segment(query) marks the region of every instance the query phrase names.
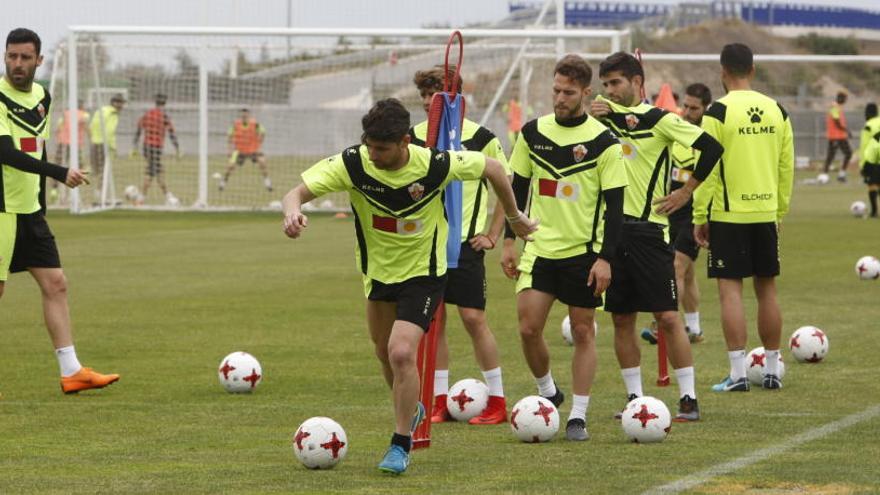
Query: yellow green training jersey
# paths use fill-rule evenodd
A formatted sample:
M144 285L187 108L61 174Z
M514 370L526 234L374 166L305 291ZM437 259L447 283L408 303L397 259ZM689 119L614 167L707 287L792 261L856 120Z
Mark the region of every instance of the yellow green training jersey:
M652 202L669 193L671 150L673 143L677 142L683 146L690 148L703 132L700 128L685 121L675 114L659 108L643 103L633 107L624 106L598 95L597 101L603 101L611 107L611 113L603 117L602 121L620 141L629 182L624 194L624 214L663 225L668 225L668 217L655 213Z
M735 223L754 223L777 222L788 212L793 183L794 153L792 127L787 112L774 100L760 93L749 90L736 90L719 99L708 108L702 120L703 129L722 144L724 151L722 157L712 172L694 194L694 225L706 224L710 202L712 221Z
M690 178L695 170L695 166L699 158L699 151L693 148L686 147L676 142L672 148L672 158L671 185L670 190L674 191L684 186ZM692 217L692 200L690 200L682 207L669 215L670 222L683 221L690 221Z
M118 110L111 105L104 106L93 116L89 126L90 132L90 137L92 144L103 144L105 134L107 137L107 146L112 150L116 150L116 130L118 126L119 116ZM103 122L103 130L102 127L102 120Z
M410 144L408 148L409 160L405 167L392 171L378 169L369 158L366 146L353 146L312 166L302 174L303 182L316 197L333 192L348 192L354 214L357 242L356 261L364 276L365 292L369 295L371 279L387 284L401 282L417 276L443 276L447 270L446 245L448 230L442 197L443 188L452 180L472 181L482 179L486 158L479 152L459 151L445 152Z
M461 231L461 241L464 242L483 232L486 224L487 216L488 190L487 181L464 181L462 187L463 225ZM486 156L497 160L501 163L508 175L512 174L499 140L491 131L468 119L463 119L461 140L462 150L478 151ZM410 129L410 135L414 144L424 147L427 134L428 122L424 121Z
M865 163L876 165L880 165L880 134L868 140L870 141L866 144L863 156L863 168Z
M50 136L49 112L51 103L51 98L41 85L34 82L30 92L23 92L13 87L5 76L0 81L0 136L10 136L16 148L36 159L42 159L45 147L45 142ZM4 164L0 164L0 212L24 214L33 213L41 209L40 197L45 179L39 175L19 170Z
M865 163L866 149L871 140L880 138L880 116L869 119L866 123L861 132L860 138L859 151L860 160L859 164L860 168L863 168ZM868 162L872 164L876 162Z
M601 252L604 230L604 204L601 193L606 190L627 186L628 182L620 144L610 131L596 119L588 117L580 123L569 126L558 123L554 115L550 114L528 122L522 128L511 157L511 167L515 174L531 179L529 217L540 219L538 230L532 234L534 240L525 244L525 252L546 258L561 259L589 252Z

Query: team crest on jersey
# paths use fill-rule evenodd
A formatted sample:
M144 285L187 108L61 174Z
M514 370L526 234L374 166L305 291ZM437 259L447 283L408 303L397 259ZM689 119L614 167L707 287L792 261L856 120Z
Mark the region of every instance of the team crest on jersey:
M639 120L637 116L631 113L626 115L625 119L628 130L634 130L639 123Z
M574 158L576 162L580 162L587 156L588 150L583 144L579 144L573 148L573 152Z
M37 111L39 114L41 118L45 118L46 114L46 112L45 108L42 103L39 103L37 107Z
M408 187L408 191L411 197L415 201L419 201L423 197L425 189L424 186L417 182L415 182Z

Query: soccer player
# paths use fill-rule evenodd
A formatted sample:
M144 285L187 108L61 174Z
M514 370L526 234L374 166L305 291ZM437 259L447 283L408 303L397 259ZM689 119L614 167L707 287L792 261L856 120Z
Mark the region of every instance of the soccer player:
M832 162L838 148L843 152L843 161L837 179L839 182L846 182L846 168L852 156L852 153L848 139L851 135L851 132L847 126L845 115L842 108L847 100L847 93L842 91L836 95L836 100L831 106L826 114L826 134L828 141L828 146L826 159L824 165L824 172L828 173Z
M125 98L120 92L112 96L109 104L100 108L92 118L89 128L91 143L91 150L90 157L93 177L101 184L105 163L105 142L110 152L115 156L117 152L116 135L119 119L119 114L122 110L126 102Z
M525 239L537 226L518 210L503 165L477 152L443 152L413 145L409 138L410 114L396 99L379 100L362 119L362 145L351 147L314 165L302 174L302 182L285 195L283 231L291 238L300 237L309 222L301 210L302 204L330 192L348 191L354 214L358 249L356 260L362 272L367 305L367 323L386 381L392 390L396 425L390 446L379 466L381 471L397 474L404 472L408 465L412 431L424 417L424 407L418 400L420 383L416 360L418 346L442 297L446 279L446 241L448 230L442 198L442 190L451 180L489 180L515 232Z
M615 349L629 400L643 395L640 368L640 353L635 328L637 312L650 312L668 343L670 360L674 369L680 392L679 410L673 421L698 421L700 416L695 389L695 376L691 349L678 309L678 300L673 252L665 230L669 222L667 217L652 210L652 202L665 195L670 173L670 152L674 142L700 151L694 174L707 174L723 152L717 141L699 128L681 119L678 115L641 102L640 97L645 76L640 62L630 54L619 52L608 56L600 65L600 78L606 95L597 97L591 104L591 114L601 119L620 140L629 181L624 197L624 219L621 240L612 262L613 280L606 295L605 310L611 312L615 330Z
M871 142L880 140L880 116L878 116L878 109L877 104L872 102L867 104L865 108L865 117L866 123L861 133L860 140L860 162L859 162L861 174L868 187L868 193L871 210L870 216L874 218L878 217L878 190L880 190L880 171L876 165L877 161L873 163L869 162L866 157L867 149Z
M62 116L58 119L56 131L58 142L56 147L55 162L62 164L68 164L70 153L70 130L71 122L76 121L79 149L81 152L85 141L86 128L90 114L83 109L83 102L79 100L75 117L69 109L64 109Z
M709 248L708 275L718 281L722 323L730 364L730 374L712 389L720 392L749 391L750 387L746 372L746 352L747 330L742 299L743 278L752 277L758 306L757 316L758 332L766 352L765 371L762 384L763 389L779 389L783 386L778 371L782 322L775 281L780 272L778 245L778 228L789 207L793 181L794 155L792 126L787 113L776 101L751 89L751 81L755 74L752 50L743 43L726 44L721 53L721 80L728 93L709 107L702 121L702 128L721 143L724 149L722 160L708 178L695 173L682 188L660 202L659 211L672 211L684 203L702 180L706 182L695 191L693 203L694 237L701 246Z
M234 121L228 132L228 140L230 151L229 165L219 184L219 190L223 191L230 176L237 166L241 167L249 159L258 166L263 176L264 186L271 193L273 189L271 180L269 176L265 157L261 149L262 144L265 138L265 128L251 116L248 108L242 108L238 119Z
M59 365L62 391L67 394L94 388L102 388L118 380L118 374L100 374L80 364L73 343L67 295L67 285L54 239L45 218L45 177L50 177L72 188L87 182L85 174L79 170L66 168L45 162L45 142L50 133L49 113L51 97L41 85L33 81L36 70L42 63L41 40L35 32L19 27L8 34L5 47L5 77L0 80L0 202L0 298L4 292L8 273L28 271L40 287L43 306L43 314Z
M461 246L457 266L448 268L444 302L456 305L463 324L471 339L476 359L489 389L489 402L480 415L470 419L469 424L499 424L507 420L505 399L497 345L486 319L486 282L484 260L485 250L493 249L503 230L503 208L497 203L488 233L483 233L486 226L488 187L484 181L466 181L462 183ZM439 324L434 383L434 403L430 419L434 423L449 421L450 417L446 403L449 385L448 346L445 330L445 318ZM461 149L476 151L496 160L504 166L506 174L510 174L506 158L497 137L489 130L470 120L465 118L461 130ZM432 95L443 90L445 70L441 65L428 70L416 72L413 80L420 94L425 112L429 112ZM424 147L428 129L428 121L423 121L410 129L411 142ZM451 81L455 76L455 67L450 67L447 77ZM463 82L460 77L457 84L460 92Z
M176 151L177 156L180 156L180 149L173 125L164 108L167 102L167 96L160 93L155 96L155 107L145 113L139 120L133 143L133 152L137 149L141 134L144 133L143 152L147 162L141 195L146 196L150 185L155 178L163 194L169 202L173 197L168 190L164 178L164 172L161 160L163 152L165 135L167 133Z
M602 305L602 295L611 280L612 272L610 264L621 229L624 191L627 180L619 142L599 121L586 115L585 104L591 93L592 70L582 57L570 54L557 61L553 77L553 113L525 123L512 153L513 185L518 207L524 208L531 192L530 216L543 221L532 242L526 244L519 262L512 232L506 232L501 265L507 277L516 278L517 306L522 349L540 394L559 406L565 397L552 378L549 354L543 331L551 307L557 299L568 306L574 349L571 364L573 387L572 406L566 426L566 438L573 441L587 441L586 415L597 362L594 327L595 308Z

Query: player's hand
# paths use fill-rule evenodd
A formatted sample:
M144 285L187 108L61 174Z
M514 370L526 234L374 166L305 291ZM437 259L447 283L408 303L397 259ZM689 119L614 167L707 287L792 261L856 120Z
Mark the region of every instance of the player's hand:
M676 211L685 205L691 199L691 194L686 187L682 187L669 194L652 202L655 207L655 212L661 215L668 215Z
M299 237L303 231L307 227L308 221L307 216L298 211L296 211L284 217L283 228L284 233L289 237L294 239Z
M537 218L533 220L520 211L517 211L517 214L506 218L511 228L517 236L527 241L532 241L533 239L529 234L535 232L540 221Z
M87 177L89 171L85 171L78 169L69 168L67 172L65 183L69 188L75 188L83 184L90 184Z
M501 258L501 266L504 274L510 279L517 279L520 273L517 268L518 264L518 257L514 240L512 239L504 239Z
M470 245L474 251L479 252L483 250L490 250L495 247L495 243L490 237L486 235L481 233L470 239L469 242Z
M609 262L599 257L594 263L588 275L588 285L591 285L595 284L594 296L598 297L607 289L611 281L611 268Z
M593 100L590 104L589 114L594 117L600 118L605 116L611 113L611 109L610 105L606 101L601 101Z
M701 225L694 225L694 238L697 243L700 247L707 248L709 247L709 223L705 223Z

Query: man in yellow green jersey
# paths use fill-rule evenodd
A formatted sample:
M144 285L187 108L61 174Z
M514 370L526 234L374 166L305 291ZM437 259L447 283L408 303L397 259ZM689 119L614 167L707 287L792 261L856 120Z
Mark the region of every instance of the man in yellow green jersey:
M640 353L635 328L637 312L651 312L668 344L670 360L674 369L680 392L679 412L673 419L680 422L699 420L700 416L694 384L695 378L691 349L678 308L678 300L673 251L668 242L668 218L652 211L652 202L666 194L670 175L670 154L673 142L700 151L694 174L707 174L723 151L717 141L699 128L685 121L675 114L641 102L640 95L644 82L644 71L639 61L629 53L619 52L606 58L600 65L600 76L605 94L591 102L590 113L600 118L621 141L629 182L625 192L624 217L621 240L612 263L613 279L606 297L605 310L611 312L615 328L615 349L629 400L643 395L640 368Z
M684 203L701 181L706 181L695 191L693 203L694 237L700 245L709 248L708 275L718 281L722 321L730 365L730 374L712 389L719 392L750 391L746 371L747 330L742 299L743 278L752 277L758 305L758 333L765 349L765 371L762 388L773 390L783 387L778 370L782 322L775 281L780 272L778 245L778 226L788 211L793 182L794 156L792 126L786 110L774 100L751 89L751 81L755 73L752 50L746 45L736 43L726 45L721 52L722 82L728 93L710 106L702 121L703 129L721 142L724 152L718 167L707 177L693 175L685 186L660 202L659 211L671 211Z
M536 229L536 224L518 210L503 165L475 151L446 152L420 147L409 143L410 115L395 98L378 101L362 119L362 143L317 163L302 174L302 182L284 197L284 233L291 238L300 237L309 222L301 210L302 204L327 193L348 191L352 206L358 249L356 259L362 273L367 304L367 322L386 381L392 390L396 425L390 446L379 466L381 471L397 474L404 472L408 465L412 431L424 417L424 407L418 400L420 383L416 360L417 348L443 295L446 279L446 243L448 232L442 197L443 188L452 180L489 180L517 234L525 238Z
M880 139L880 116L878 116L878 109L877 104L872 102L867 104L865 108L865 115L866 123L860 135L859 160L860 171L864 181L868 187L868 194L871 211L869 215L873 218L878 218L878 191L880 191L880 166L877 166L878 161L872 162L867 161L867 149L872 142Z
M518 207L524 208L531 194L530 217L543 221L532 242L527 244L518 263L513 233L506 233L501 263L507 276L517 279L516 286L520 336L525 357L540 393L558 407L565 398L551 375L549 352L542 333L550 310L556 299L568 306L574 349L571 363L573 388L572 406L566 426L566 438L573 441L587 441L586 415L597 363L594 327L595 308L602 306L602 296L612 277L611 262L622 224L624 187L628 184L619 141L597 120L587 115L584 104L591 93L592 70L584 59L576 55L566 55L555 65L553 80L554 113L530 121L523 126L512 155L513 185Z
M100 108L91 119L89 130L91 143L90 158L93 177L98 185L102 183L105 163L105 146L115 158L117 151L116 132L119 120L119 114L122 110L126 102L125 98L120 92L112 96L109 104Z
M477 416L469 420L470 424L480 425L499 424L507 421L505 398L497 345L486 319L486 282L484 260L485 250L493 249L503 229L504 220L502 207L498 202L488 230L486 234L488 189L486 181L464 181L463 185L461 247L457 267L448 267L446 288L443 297L445 303L456 305L463 324L471 339L475 356L489 390L489 400L485 409ZM440 322L435 366L434 389L435 398L430 420L434 423L449 421L451 417L446 406L449 384L448 345L445 332L446 322L445 318ZM502 164L509 176L507 161L498 139L492 132L465 117L461 129L461 145L464 150L478 151ZM429 111L433 94L443 91L445 75L451 82L455 77L455 67L450 67L447 74L442 65L416 72L414 82L420 94L425 112ZM410 129L411 142L424 147L429 123L423 121ZM456 87L460 89L463 83L459 75Z
M45 144L50 132L49 114L51 98L42 86L33 81L37 67L42 63L41 40L35 32L19 27L8 34L5 47L5 76L0 81L0 297L3 293L9 273L29 271L41 289L44 319L54 347L61 374L61 388L64 393L73 393L92 388L101 388L118 380L119 374L102 375L80 365L74 348L67 296L67 285L54 239L45 218L45 181L47 176L74 188L88 181L80 170L65 168L46 162Z

